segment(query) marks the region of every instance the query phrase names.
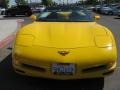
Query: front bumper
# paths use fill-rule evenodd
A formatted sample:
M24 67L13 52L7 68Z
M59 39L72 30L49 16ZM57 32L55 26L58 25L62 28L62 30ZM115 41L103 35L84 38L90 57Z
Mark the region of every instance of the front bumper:
M57 53L56 52L60 49L57 49L34 46L33 48L27 48L19 47L19 49L13 52L13 66L16 72L20 74L29 76L38 77L48 78L55 79L67 80L71 79L75 79L92 78L103 77L107 75L112 73L116 67L116 61L117 57L116 53L116 49L115 47L106 49L107 48L97 48L93 47L89 48L69 49L66 49L71 52L70 54L66 56L62 56ZM71 63L75 65L76 66L76 70L74 75L54 75L52 72L52 64L54 64L55 63ZM98 67L93 68L94 65L98 65L98 66ZM87 70L84 72L85 68ZM99 65L100 65L101 65L100 68ZM104 66L105 65L107 66Z
M35 69L27 67L20 65L21 66L16 66L13 62L13 66L16 73L23 75L35 77L46 78L54 79L65 80L79 79L83 79L86 78L84 79L89 78L97 78L104 77L113 73L116 67L116 62L111 68L105 69L107 70L103 70L92 72L85 72L85 73L80 70L82 69L77 68L76 71L77 72L73 75L68 76L70 75L54 75L52 72L51 68L45 68L45 70L43 69L37 69L33 68Z

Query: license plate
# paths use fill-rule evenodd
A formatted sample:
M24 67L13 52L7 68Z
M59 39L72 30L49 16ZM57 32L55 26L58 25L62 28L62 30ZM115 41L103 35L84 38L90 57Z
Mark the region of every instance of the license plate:
M52 73L55 75L73 75L75 72L75 65L73 64L53 64L52 67Z

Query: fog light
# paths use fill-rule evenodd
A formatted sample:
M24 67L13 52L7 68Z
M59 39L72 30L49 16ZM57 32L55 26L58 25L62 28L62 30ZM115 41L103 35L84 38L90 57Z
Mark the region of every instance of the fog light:
M20 66L20 62L17 60L13 60L14 62L13 63L18 66L19 64Z
M114 62L110 62L107 66L107 68L111 68L115 63Z
M14 65L15 64L17 66L21 65L21 64L17 57L14 57L12 61Z

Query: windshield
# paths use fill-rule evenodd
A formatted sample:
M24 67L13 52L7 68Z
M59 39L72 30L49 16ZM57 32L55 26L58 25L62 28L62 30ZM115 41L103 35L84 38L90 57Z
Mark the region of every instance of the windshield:
M45 11L38 15L37 20L37 21L41 21L56 22L89 22L93 21L93 17L92 17L91 13L88 12L83 10L79 10L81 11Z

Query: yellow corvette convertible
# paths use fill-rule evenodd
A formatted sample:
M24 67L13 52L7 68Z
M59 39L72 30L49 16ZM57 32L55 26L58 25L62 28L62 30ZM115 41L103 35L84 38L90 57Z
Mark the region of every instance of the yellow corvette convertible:
M95 22L101 17L97 16L93 17L92 14L85 10L80 9L82 10L49 10L44 11L37 16L33 15L31 16L32 20L35 20L30 24L25 26L20 29L16 36L15 43L14 43L12 55L13 59L12 61L15 72L16 72L22 75L26 75L29 76L46 78L55 79L68 80L73 79L94 78L103 77L112 73L113 73L116 67L117 53L116 47L115 40L110 30L103 26Z

